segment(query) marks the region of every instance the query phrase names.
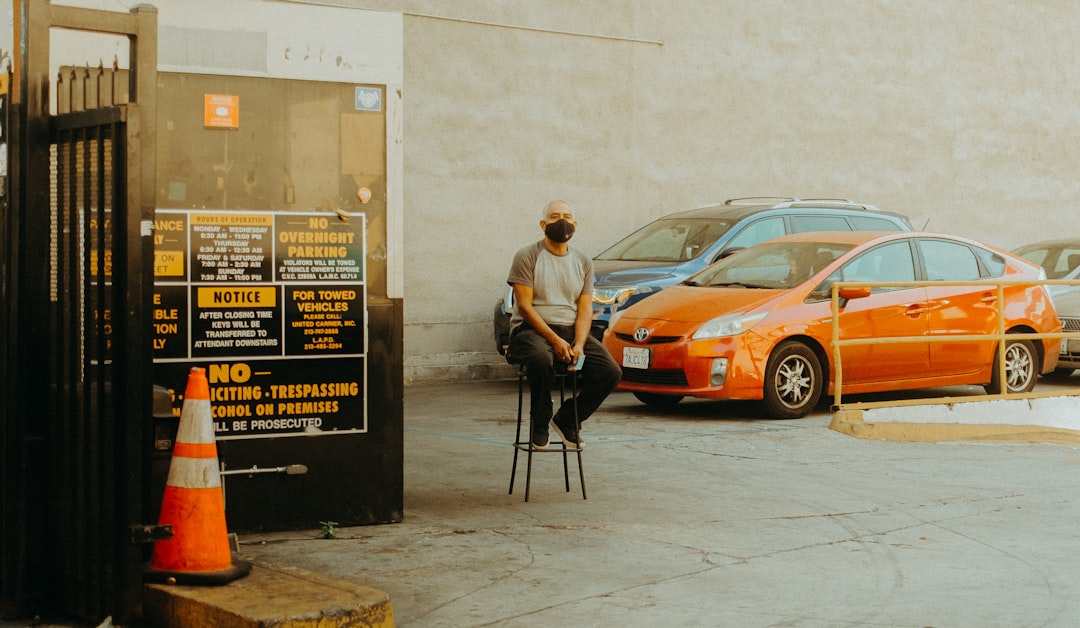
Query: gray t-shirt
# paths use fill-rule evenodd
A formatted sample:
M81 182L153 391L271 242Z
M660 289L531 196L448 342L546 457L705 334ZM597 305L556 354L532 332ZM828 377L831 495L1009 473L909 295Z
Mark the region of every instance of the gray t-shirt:
M546 248L542 240L518 250L515 254L507 281L511 285L517 284L529 286L533 289L533 307L547 323L555 325L573 325L576 319L577 301L580 296L593 293L594 272L591 258L574 249L561 256L553 254ZM520 325L523 320L515 302L511 320L511 329Z

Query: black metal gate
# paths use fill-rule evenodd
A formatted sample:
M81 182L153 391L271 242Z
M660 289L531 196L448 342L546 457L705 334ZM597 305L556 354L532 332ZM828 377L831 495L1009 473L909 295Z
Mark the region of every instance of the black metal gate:
M142 251L140 212L127 206L125 188L126 159L129 145L128 105L59 115L51 120L50 133L56 178L51 239L54 252L50 321L54 341L51 347L50 433L54 435L50 473L56 499L50 500L49 520L72 522L69 534L58 534L51 540L64 562L58 591L62 605L83 617L102 617L113 611L102 603L126 592L134 569L137 583L141 548L132 544L130 527L143 521L142 505L143 454L150 449L141 441L151 385L146 366L151 361L149 336L143 316L144 278L152 277L151 256Z
M136 617L141 606L144 547L137 542L148 516L144 509L150 447L152 346L150 341L152 281L153 169L153 99L156 68L156 10L144 6L125 14L70 9L35 0L15 5L22 15L24 58L13 79L10 134L10 185L4 221L2 266L5 397L0 406L2 429L0 500L0 598L13 601L19 612L100 622L110 616L121 622ZM132 44L132 72L67 68L53 84L40 69L48 67L48 29L58 27L129 35ZM154 51L135 62L135 49ZM49 115L50 92L57 114Z

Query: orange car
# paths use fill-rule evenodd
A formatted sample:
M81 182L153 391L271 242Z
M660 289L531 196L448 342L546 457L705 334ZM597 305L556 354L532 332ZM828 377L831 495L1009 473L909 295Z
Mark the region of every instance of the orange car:
M1004 329L1010 333L1053 333L1061 330L1051 299L1038 281L1046 277L1040 267L999 249L961 237L930 233L894 232L819 232L789 235L750 247L616 314L603 343L624 369L619 389L633 392L643 403L662 407L676 403L683 397L763 400L768 413L778 418L798 418L813 410L823 394L832 394L835 377L832 348L831 287L834 282L985 281L985 285L900 286L841 289L839 323L841 339L997 334L998 330L998 280L1034 283L1004 286ZM984 385L991 393L1001 389L996 365L997 340L860 344L842 347L843 394L961 385ZM1006 387L1009 392L1030 392L1039 375L1056 367L1059 340L1018 338L1005 345Z

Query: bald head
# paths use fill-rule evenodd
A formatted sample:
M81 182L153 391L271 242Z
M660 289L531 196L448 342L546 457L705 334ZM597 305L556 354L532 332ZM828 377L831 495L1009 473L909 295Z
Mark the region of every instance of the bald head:
M553 200L544 207L541 219L546 222L553 222L563 218L570 219L574 219L574 211L566 201L560 200Z

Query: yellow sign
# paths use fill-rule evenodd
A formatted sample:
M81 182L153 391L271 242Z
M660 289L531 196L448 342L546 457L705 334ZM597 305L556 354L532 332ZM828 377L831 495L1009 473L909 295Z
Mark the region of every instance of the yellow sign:
M185 260L184 251L180 250L173 251L159 250L155 250L154 259L154 275L157 277L183 277Z
M218 287L198 287L197 292L197 305L201 308L228 308L235 309L240 307L263 308L269 308L276 307L277 288L272 286L227 286Z

